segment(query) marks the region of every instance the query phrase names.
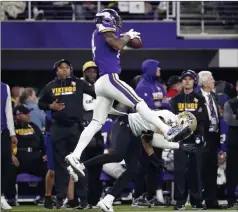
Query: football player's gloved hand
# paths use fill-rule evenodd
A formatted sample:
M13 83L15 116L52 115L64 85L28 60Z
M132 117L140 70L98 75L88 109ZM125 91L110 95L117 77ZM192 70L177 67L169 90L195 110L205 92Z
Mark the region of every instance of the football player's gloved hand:
M130 39L139 38L140 40L140 34L142 34L133 30L135 29L132 29L127 32L120 35L122 36L126 36L126 35L130 37Z
M196 148L196 145L194 144L187 144L179 143L179 149L180 149L186 152L194 152Z
M144 132L143 130L141 137L141 139L146 140L144 141L148 142L152 141L154 132L149 130L150 131Z

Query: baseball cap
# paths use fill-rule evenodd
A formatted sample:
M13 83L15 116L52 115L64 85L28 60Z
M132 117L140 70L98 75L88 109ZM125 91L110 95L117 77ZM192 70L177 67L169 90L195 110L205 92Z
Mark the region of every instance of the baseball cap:
M31 113L29 112L33 110L34 109L30 109L25 105L18 105L14 107L13 111L13 115L15 116L21 114L26 114Z
M82 70L83 72L89 68L97 68L97 64L96 66L95 62L91 61L87 61L89 62L86 62L83 66Z

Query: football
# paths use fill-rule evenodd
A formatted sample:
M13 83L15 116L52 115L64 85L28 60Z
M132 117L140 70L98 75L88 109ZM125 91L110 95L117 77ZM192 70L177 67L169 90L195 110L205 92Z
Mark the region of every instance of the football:
M135 38L131 40L127 43L127 46L131 48L138 49L142 47L142 42L140 38Z

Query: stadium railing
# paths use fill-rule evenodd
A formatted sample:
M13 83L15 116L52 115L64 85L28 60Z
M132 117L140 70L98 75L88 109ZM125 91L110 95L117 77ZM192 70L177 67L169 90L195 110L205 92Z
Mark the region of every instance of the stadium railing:
M144 20L148 21L161 20L175 20L176 16L176 2L169 2L165 1L155 2L139 2L123 1L108 3L97 1L89 2L80 2L76 1L72 2L50 2L44 1L38 2L28 1L25 6L25 10L24 14L21 14L21 18L17 18L17 21L25 20L30 21L40 20L55 21L90 21L94 19L95 13L102 10L103 8L108 7L116 10L122 15L124 20L142 21ZM5 18L11 20L9 21L15 20L14 18ZM17 12L17 5L16 10Z
M207 1L193 1L189 2L176 2L176 11L177 15L176 19L177 23L177 36L185 38L199 38L197 39L205 38L203 39L210 38L238 38L238 2L224 1L219 2Z

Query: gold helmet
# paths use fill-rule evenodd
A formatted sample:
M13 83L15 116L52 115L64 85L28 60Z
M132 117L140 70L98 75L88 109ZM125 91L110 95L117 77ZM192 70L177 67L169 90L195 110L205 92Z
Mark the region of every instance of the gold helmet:
M197 126L197 120L195 116L190 112L186 111L183 111L185 112L180 112L182 113L178 114L177 118L178 116L178 123L180 126L184 125L188 125L193 133L196 130Z

